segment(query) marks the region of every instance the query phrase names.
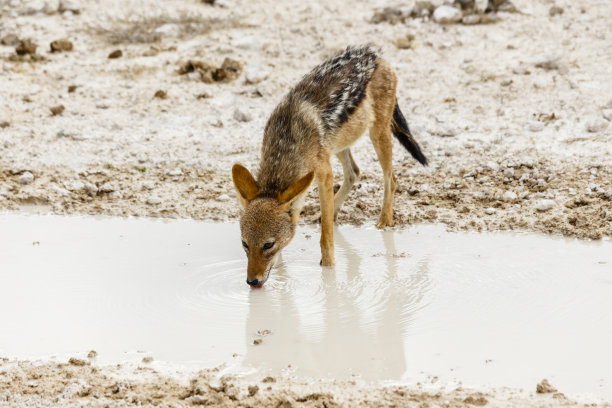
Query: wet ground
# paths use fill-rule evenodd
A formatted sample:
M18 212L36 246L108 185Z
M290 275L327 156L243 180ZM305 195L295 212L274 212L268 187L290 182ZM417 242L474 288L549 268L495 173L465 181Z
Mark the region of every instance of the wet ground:
M96 364L108 364L154 357L153 366L176 365L195 368L222 365L226 372L249 376L264 373L318 378L383 380L395 382L529 388L544 377L565 393L611 398L612 334L612 241L590 242L532 234L492 233L449 233L439 226L417 226L399 232L341 226L336 231L337 267L319 268L318 231L302 226L263 289L253 290L245 284L246 259L241 249L237 224L182 221L0 214L1 236L0 356L21 359L63 359L74 356L84 358L90 350L97 350Z

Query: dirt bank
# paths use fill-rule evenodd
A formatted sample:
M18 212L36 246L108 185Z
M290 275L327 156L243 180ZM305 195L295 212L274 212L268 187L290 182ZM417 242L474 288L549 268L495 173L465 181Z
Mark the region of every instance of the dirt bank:
M338 381L316 381L308 382L287 378L264 377L250 380L221 375L219 369L204 370L197 373L187 374L176 372L171 376L160 373L145 363L137 367L99 367L82 360L74 359L67 363L54 363L44 364L0 359L0 407L79 407L83 406L107 408L141 406L181 407L198 406L234 407L361 407L365 406L464 407L480 406L495 407L519 406L526 407L585 407L590 406L609 407L609 404L595 404L573 401L560 392L536 393L536 383L531 391L496 389L483 392L460 387L449 390L438 389L430 385L417 384L411 387L403 386L372 386L358 380L346 382Z

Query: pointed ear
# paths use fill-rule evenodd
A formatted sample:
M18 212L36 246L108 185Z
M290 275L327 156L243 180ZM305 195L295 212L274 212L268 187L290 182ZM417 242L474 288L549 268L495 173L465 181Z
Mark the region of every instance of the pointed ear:
M245 204L257 197L260 193L260 189L255 180L249 171L243 166L239 164L235 164L232 168L232 176L235 188L239 195L243 204Z
M283 191L278 194L278 199L282 205L283 204L290 202L303 193L307 190L313 180L314 176L314 172L310 172L305 176Z

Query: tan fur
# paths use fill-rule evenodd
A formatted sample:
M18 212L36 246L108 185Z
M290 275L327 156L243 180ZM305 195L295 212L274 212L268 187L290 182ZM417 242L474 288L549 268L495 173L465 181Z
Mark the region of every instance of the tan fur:
M384 196L382 210L376 227L381 228L393 225L393 204L396 181L392 167L392 156L391 123L395 104L396 76L388 63L379 58L366 88L365 97L340 127L322 134L324 126L319 115L320 108L305 100L299 100L299 87L277 107L271 118L282 118L289 117L296 144L289 147L278 146L284 141L273 132L281 132L280 120L270 120L266 129L258 178L259 186L250 174L244 173L242 165L233 173L235 185L245 210L241 222L242 237L248 247L248 278L264 282L279 252L293 237L298 221L303 197L309 186L314 173L319 192L321 212L321 264L325 266L334 265L334 220L359 173L349 148L368 130L383 171L384 179ZM331 162L333 154L343 163L344 181L335 198L333 190L334 181ZM263 245L273 239L275 243L273 249L263 250ZM266 191L266 185L283 189L275 196L271 188ZM261 192L261 196L252 197L254 191ZM280 158L279 149L288 153Z

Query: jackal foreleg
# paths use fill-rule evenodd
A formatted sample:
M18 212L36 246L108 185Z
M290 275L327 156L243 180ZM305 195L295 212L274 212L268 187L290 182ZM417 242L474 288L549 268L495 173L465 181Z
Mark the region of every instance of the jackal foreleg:
M334 240L333 236L334 218L334 202L333 179L333 174L330 160L328 159L321 162L316 171L316 177L320 196L321 214L321 238L320 243L322 256L321 261L321 266L331 266L335 264L334 259Z

